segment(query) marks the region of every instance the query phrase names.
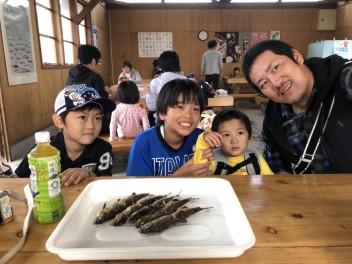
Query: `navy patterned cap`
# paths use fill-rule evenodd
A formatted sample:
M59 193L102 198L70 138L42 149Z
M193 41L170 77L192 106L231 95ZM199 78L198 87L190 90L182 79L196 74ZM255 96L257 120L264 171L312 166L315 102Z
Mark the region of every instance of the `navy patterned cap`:
M89 87L84 84L77 85L73 85L65 87L58 95L55 102L55 113L59 115L64 112L78 109L91 103L95 103L101 106L102 112L104 114L109 113L115 110L116 106L115 102L107 98L101 97L95 89L91 87Z

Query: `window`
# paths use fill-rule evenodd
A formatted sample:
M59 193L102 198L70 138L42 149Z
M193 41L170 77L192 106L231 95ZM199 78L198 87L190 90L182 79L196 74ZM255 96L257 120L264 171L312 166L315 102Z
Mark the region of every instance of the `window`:
M82 44L87 44L87 36L86 31L87 31L86 27L86 23L85 20L81 20L83 21L79 24L79 43ZM79 14L83 9L85 7L82 4L78 3L77 4L77 9Z
M76 1L66 0L36 0L36 5L37 19L42 65L43 67L56 66L66 66L74 64L78 45L87 43L87 30L86 21L84 20L78 25L71 20L75 15L83 10L84 6Z

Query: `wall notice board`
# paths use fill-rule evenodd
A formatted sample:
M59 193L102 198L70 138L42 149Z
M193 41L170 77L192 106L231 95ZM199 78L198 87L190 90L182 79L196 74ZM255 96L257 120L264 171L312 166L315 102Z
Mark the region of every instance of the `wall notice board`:
M154 57L158 58L162 52L166 51L167 50L172 50L173 46L172 43L172 32L138 32L138 45L139 57Z

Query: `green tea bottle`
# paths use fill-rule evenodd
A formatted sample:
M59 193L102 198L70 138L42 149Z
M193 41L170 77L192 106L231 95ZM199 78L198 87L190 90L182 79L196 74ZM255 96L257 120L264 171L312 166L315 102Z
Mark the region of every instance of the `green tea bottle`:
M54 222L61 219L65 215L64 201L61 192L62 183L61 182L61 175L60 152L54 147L50 145L50 134L48 131L36 132L35 135L36 146L28 155L28 161L31 174L30 176L31 180L31 189L34 200L34 216L39 222L45 224Z

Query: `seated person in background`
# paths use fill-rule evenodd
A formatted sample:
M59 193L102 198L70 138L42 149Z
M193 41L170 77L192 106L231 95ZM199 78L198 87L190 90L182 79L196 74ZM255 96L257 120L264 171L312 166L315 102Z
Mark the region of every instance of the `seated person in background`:
M240 111L233 109L226 109L218 113L214 118L212 124L212 130L206 131L198 137L194 159L194 164L208 163L208 160L202 160L202 151L211 147L216 147L213 151L215 160L210 164L209 171L211 175L233 175L237 174L242 175L251 175L260 174L262 175L273 174L265 160L258 152L254 153L246 153L248 147L248 143L252 136L252 132L251 123L247 115Z
M234 78L238 77L240 73L240 69L237 67L235 67L232 72L229 76L229 78Z
M118 85L117 98L118 103L115 110L112 112L110 126L110 135L109 140L111 141L116 140L120 137L124 137L129 138L135 137L141 132L149 128L150 127L148 119L146 110L138 103L140 98L139 90L137 86L134 82L130 81L124 81Z
M134 69L133 70L132 64L128 61L126 60L121 64L122 70L121 74L119 75L118 82L119 83L123 81L127 81L129 80L134 82L137 84L138 84L142 83L142 79L139 73L139 72Z
M150 84L150 88L149 93L146 94L146 103L149 110L148 116L151 127L155 125L155 116L154 116L156 109L156 104L157 98L163 86L168 82L175 79L187 79L187 77L179 74L180 70L180 64L179 57L176 52L172 51L164 51L160 56L158 60L159 65L164 72L161 76L153 79Z
M160 68L158 64L158 60L156 58L153 62L152 77L153 78L159 77L163 72L161 68Z
M195 82L187 79L175 79L165 84L161 90L157 100L157 125L139 134L134 141L130 151L126 176L158 176L179 175L184 176L195 175L204 176L208 175L208 169L210 162L196 165L192 163L193 152L193 148L199 135L204 131L196 127L200 119L200 115L204 108L204 98L201 90ZM211 160L213 156L211 148L203 152L203 159L207 159Z
M84 84L97 90L97 91L101 97L108 98L110 92L110 88L105 86L104 81L97 71L102 64L101 54L98 48L92 45L87 44L85 45L80 45L78 48L78 53L77 57L79 61L79 64L70 69L66 83L66 86L77 84ZM106 114L103 118L103 125L101 130L101 134L109 133L110 116Z
M79 183L82 179L93 176L111 176L112 160L112 149L111 145L98 137L102 126L102 116L113 111L116 106L112 100L100 97L95 89L84 85L72 85L64 88L58 95L55 102L55 114L52 115L53 122L61 131L53 136L50 144L60 150L61 158L62 184L66 186ZM27 154L15 171L17 177L30 177L30 170L28 164Z

